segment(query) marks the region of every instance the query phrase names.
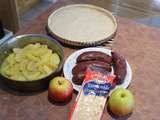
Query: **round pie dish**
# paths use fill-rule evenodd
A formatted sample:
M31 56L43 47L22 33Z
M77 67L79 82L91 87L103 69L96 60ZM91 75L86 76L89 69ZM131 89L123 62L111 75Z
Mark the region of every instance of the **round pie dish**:
M1 74L0 75L0 80L2 80L10 87L16 90L25 91L34 91L43 89L48 87L49 81L55 76L59 75L60 72L62 68L64 59L63 51L62 47L57 41L50 37L44 35L34 34L25 34L27 35L23 35L17 36L7 41L0 45L0 66L2 63L9 54L12 53L13 48L23 48L28 45L31 44L39 43L42 44L47 45L49 49L50 49L54 52L57 53L60 58L60 62L57 69L53 72L46 76L40 79L35 80L23 81L16 80L12 80L6 77Z
M48 25L47 23L49 33L58 40L63 43L66 44L74 46L81 46L79 47L88 46L94 46L99 45L111 39L115 36L117 29L117 22L115 18L112 14L112 13L105 9L100 7L88 4L72 4L60 8L55 11L49 16L48 21Z

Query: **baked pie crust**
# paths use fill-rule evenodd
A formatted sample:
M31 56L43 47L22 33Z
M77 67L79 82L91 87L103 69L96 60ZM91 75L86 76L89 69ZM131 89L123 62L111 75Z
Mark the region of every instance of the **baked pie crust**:
M92 45L99 44L108 40L112 38L114 35L117 29L117 23L114 17L110 12L105 9L96 6L85 4L72 4L74 5L70 5L60 8L52 13L49 17L48 20L48 24L49 32L59 40L62 42L72 45L83 46L88 46Z

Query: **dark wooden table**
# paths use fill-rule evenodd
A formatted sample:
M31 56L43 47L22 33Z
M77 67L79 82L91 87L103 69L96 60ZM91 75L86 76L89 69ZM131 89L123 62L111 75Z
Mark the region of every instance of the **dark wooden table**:
M125 56L132 68L133 74L133 78L129 88L134 94L136 103L134 111L130 116L126 116L121 118L117 118L108 113L107 109L105 108L102 120L115 120L113 119L124 120L126 119L131 120L159 120L160 106L160 77L159 79L160 71L160 38L159 40L160 31L159 29L148 27L123 18L117 17L118 25L118 29L117 34L115 38L115 42L113 44L112 49L120 53ZM49 101L47 95L47 90L37 93L22 93L14 91L10 89L1 82L0 83L0 120L67 120L70 109L73 104L76 97L76 93L70 102L65 104L56 104ZM92 0L93 1L85 0L87 1L82 0L78 1L78 0L61 0L52 6L33 21L24 29L20 30L17 34L34 33L42 34L46 34L45 26L46 26L48 16L57 8L64 5L74 3L89 3L98 5L105 8L105 0L100 1ZM71 54L76 49L67 48L69 47L64 47L65 54L65 58Z

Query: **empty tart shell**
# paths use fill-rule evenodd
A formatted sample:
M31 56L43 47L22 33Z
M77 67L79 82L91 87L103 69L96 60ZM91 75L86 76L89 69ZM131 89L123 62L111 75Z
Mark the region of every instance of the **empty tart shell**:
M61 42L69 45L78 46L95 46L105 42L111 39L115 36L117 29L117 23L115 18L112 14L112 13L103 8L92 5L86 4L74 4L66 6L65 6L58 9L51 14L48 19L48 30L51 35Z

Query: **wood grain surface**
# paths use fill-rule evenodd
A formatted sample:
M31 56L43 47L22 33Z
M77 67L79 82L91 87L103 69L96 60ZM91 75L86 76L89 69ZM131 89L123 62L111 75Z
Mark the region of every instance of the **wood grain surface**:
M132 68L133 74L133 78L131 83L128 89L132 91L134 95L136 103L135 108L132 114L128 116L126 116L119 118L111 114L107 111L107 107L105 107L103 116L101 120L127 120L125 119L132 120L159 120L160 106L160 84L159 80L160 68L160 54L159 56L160 50L160 41L159 39L160 29L148 27L120 17L117 17L118 25L118 29L117 34L114 40L112 47L113 50L116 51L125 56ZM57 104L48 100L47 95L48 95L47 91L42 91L38 93L22 93L11 90L1 82L0 83L0 120L67 120L70 109L73 104L76 97L76 92L71 101L67 103L63 104ZM71 0L66 2L59 2L55 4L46 11L41 15L35 19L32 23L24 29L18 32L17 35L20 34L30 33L47 34L45 28L49 14L53 12L57 8L66 4L75 3ZM75 49L71 48L64 46L65 56L65 60ZM95 0L89 2L86 0L89 4L93 2L95 5ZM96 5L104 7L106 6L101 5L100 2Z

